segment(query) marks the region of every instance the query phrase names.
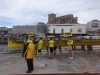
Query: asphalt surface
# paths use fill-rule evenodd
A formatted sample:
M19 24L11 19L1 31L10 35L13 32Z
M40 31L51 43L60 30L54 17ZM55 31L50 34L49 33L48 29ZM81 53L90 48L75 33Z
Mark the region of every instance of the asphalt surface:
M44 69L40 67L39 66L34 60L34 72L33 70L32 74L37 74L52 73L82 73L86 72L91 73L100 73L100 52L99 47L96 47L96 49L90 52L92 53L88 54L86 50L79 50L73 51L74 53L74 59L68 59L67 49L65 48L63 49L62 54L59 54L59 50L57 50L57 54L55 55L53 55L53 59L48 59L48 55L46 55L46 51L42 51L42 59L37 61L41 64L47 64L47 68ZM0 54L0 74L27 74L25 73L27 70L27 65L25 59L21 57L21 53L16 53L12 54ZM37 57L39 56L35 55L36 58L39 58Z

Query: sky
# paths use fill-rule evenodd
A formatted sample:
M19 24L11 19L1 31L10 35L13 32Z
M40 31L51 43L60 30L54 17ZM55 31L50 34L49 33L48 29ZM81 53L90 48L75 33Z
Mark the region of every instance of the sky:
M38 22L42 22L47 23L48 21L48 14L55 13L57 17L60 16L66 15L69 14L73 14L74 17L78 17L78 23L83 24L85 24L90 21L96 19L100 20L100 0L0 0L0 26L5 26L10 28L17 25L34 25L38 23Z

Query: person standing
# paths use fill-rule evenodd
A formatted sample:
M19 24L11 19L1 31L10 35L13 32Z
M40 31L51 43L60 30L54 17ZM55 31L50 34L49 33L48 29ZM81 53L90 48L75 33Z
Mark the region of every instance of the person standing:
M25 50L26 49L28 44L27 45L28 37L26 37L25 41L24 39L23 51L22 56L24 54Z
M57 46L54 46L54 54L56 54L56 52ZM54 37L54 41L55 43L55 39Z
M27 63L28 71L27 69L26 73L31 73L32 72L34 68L33 61L35 50L35 45L34 45L32 40L28 40L27 43L27 45L25 46L27 46L22 55L22 57L25 57Z
M42 53L41 52L43 45L43 41L41 37L40 36L40 41L38 43L38 56L39 58L37 59L41 59Z
M73 40L70 38L67 43L68 47L68 55L69 57L67 58L73 59L73 53L72 48Z
M61 46L58 46L59 50L59 53L62 54L62 51ZM59 39L60 40L61 40L60 36Z
M49 53L48 48L50 47L46 46L47 54L46 55L50 54Z
M37 47L35 45L35 55L37 55ZM36 42L36 37L34 37L33 42L36 43L37 41Z
M92 46L91 45L87 45L87 50L89 54L90 52L91 50L92 52ZM88 36L87 35L86 39L92 39L92 37Z
M50 50L49 59L54 59L52 58L54 47L54 43L55 43L52 38L51 38L49 42L49 46Z

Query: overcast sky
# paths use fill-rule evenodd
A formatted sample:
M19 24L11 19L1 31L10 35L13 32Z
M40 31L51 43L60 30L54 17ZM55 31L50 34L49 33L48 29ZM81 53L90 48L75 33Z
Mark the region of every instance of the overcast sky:
M6 26L11 27L15 25L32 25L36 23L41 22L47 23L48 19L48 14L53 13L57 14L56 15L56 16L60 16L69 14L73 14L75 18L77 15L78 19L78 23L83 24L85 24L90 21L94 19L96 19L100 20L100 0L0 0L0 26Z

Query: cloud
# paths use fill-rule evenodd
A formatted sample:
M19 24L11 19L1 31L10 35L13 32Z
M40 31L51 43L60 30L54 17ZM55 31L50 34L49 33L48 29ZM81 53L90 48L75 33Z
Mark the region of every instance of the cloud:
M78 19L78 22L84 24L85 24L90 21L94 19L96 19L100 20L100 16L99 18L100 12L99 14L100 10L100 1L98 0L91 0L93 1L89 0L19 0L21 1L17 0L0 0L0 25L8 26L12 27L10 26L19 25L33 25L38 22L43 22L47 23L48 19L48 14L53 13L55 13L57 17L58 16L69 14L73 14L76 18L77 15Z

